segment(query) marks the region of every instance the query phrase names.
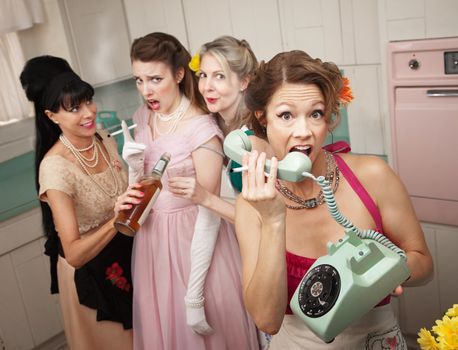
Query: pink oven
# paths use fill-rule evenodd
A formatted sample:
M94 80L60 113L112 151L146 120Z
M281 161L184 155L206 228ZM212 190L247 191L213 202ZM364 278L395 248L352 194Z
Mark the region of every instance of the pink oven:
M438 223L458 226L458 37L436 39L393 42L388 45L389 88L393 166L405 184L410 195L418 217L420 221Z

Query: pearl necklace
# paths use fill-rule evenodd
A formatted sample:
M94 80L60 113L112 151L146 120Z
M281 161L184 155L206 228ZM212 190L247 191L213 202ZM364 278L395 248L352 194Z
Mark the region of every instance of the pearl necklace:
M278 181L277 180L276 186L277 190L286 198L300 205L296 206L286 204L286 207L293 210L308 209L312 209L324 203L324 197L323 193L321 189L317 197L308 199L305 199L295 194L289 189ZM332 185L335 176L335 184L333 189L333 193L335 193L338 187L339 183L339 169L332 154L324 150L326 158L326 165L327 169L325 179Z
M79 149L74 146L62 133L59 137L60 141L68 148L75 157L80 165L93 182L100 188L103 193L112 198L118 195L119 185L118 181L113 168L111 164L111 160L112 159L108 160L99 143L94 136L91 146L85 148ZM113 191L110 191L97 181L93 174L90 172L88 168L95 168L98 164L98 153L100 152L110 171L115 187ZM92 149L90 148L94 147L94 154L92 158L94 160L94 164L89 164L87 158L81 154L82 151L86 151ZM109 153L107 157L110 157Z
M95 168L98 164L99 157L98 156L99 150L99 146L95 144L95 137L93 137L91 145L85 148L78 149L62 134L58 137L64 145L72 152L79 161L83 162L85 166L91 168ZM81 153L92 149L90 148L94 148L93 155L90 157L86 157Z
M160 136L173 133L176 129L179 123L186 113L190 105L190 101L185 97L187 96L182 95L181 100L179 105L175 111L168 115L164 115L158 112L157 111L153 117L153 124L154 134ZM172 121L171 126L167 130L163 132L159 130L157 123L157 119L166 122Z

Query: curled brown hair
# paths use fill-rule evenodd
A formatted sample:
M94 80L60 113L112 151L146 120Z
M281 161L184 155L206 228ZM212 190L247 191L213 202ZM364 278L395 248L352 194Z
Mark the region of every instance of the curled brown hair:
M296 49L295 51L285 52L276 55L268 63L262 62L257 70L254 78L250 83L246 92L245 101L247 107L251 113L251 124L256 136L267 139L265 126L266 122L266 112L267 106L275 92L285 83L302 84L314 84L320 89L324 97L325 107L325 120L331 130L337 126L340 120L339 103L339 93L343 86L343 81L342 76L337 66L331 62L324 62L319 59L314 59L304 52Z
M152 62L152 61L163 62L169 66L174 76L180 68L184 68L184 76L179 85L180 90L190 101L192 105L196 106L205 111L208 112L204 99L199 92L196 78L192 71L188 67L191 57L189 53L183 45L173 36L165 33L155 32L142 37L135 39L132 44L130 53L131 61Z

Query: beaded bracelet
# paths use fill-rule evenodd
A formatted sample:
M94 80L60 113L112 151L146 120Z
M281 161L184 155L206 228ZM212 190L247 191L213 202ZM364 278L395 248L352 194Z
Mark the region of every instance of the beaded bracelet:
M197 308L202 308L204 305L205 298L203 296L199 298L189 298L185 297L185 303L187 307L194 308L199 309Z

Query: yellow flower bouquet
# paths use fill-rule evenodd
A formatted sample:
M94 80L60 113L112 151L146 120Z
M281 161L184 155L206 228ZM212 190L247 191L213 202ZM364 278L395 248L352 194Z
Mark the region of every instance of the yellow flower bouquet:
M448 310L442 319L436 321L436 325L431 328L434 333L435 337L430 331L423 328L419 331L417 340L422 350L458 350L458 304L454 304L453 307Z

